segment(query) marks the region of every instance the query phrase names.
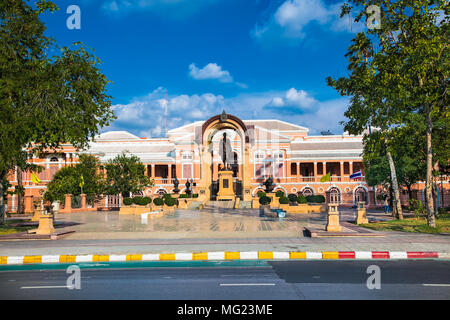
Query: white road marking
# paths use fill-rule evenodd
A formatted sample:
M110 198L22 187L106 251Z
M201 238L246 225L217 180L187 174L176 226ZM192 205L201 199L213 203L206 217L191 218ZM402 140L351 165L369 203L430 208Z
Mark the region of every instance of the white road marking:
M221 283L220 286L273 286L276 284L274 283L227 283L225 284Z
M423 284L423 286L439 287L450 287L450 284Z
M43 289L60 288L70 288L67 286L30 286L28 287L22 287L19 289Z

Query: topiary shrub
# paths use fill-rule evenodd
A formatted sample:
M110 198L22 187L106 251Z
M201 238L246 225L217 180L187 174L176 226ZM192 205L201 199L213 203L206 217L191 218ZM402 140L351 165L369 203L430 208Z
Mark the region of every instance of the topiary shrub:
M198 198L198 194L192 194L192 198Z
M279 198L279 203L282 204L288 204L289 202L289 198L284 196L283 196Z
M300 204L306 204L307 202L307 200L305 196L301 195L300 194L297 198L297 202Z
M170 207L175 205L176 203L176 199L175 199L171 197L167 197L164 199L164 203L168 206L170 206Z
M157 206L162 206L164 204L164 200L161 198L157 197L153 199L153 203Z
M285 194L282 190L278 190L277 192L276 190L276 197L280 198L285 196Z
M324 203L325 201L325 197L322 195L316 195L316 203Z
M263 196L259 198L259 203L262 205L266 205L270 204L271 200L272 199L266 196Z
M123 204L128 206L132 204L133 202L134 201L130 198L123 198Z
M187 194L180 194L179 198L187 198L190 196Z
M260 198L267 195L266 194L266 193L262 191L258 191L257 194L258 197Z
M140 196L136 196L138 197L134 197L132 200L134 204L139 205L144 205L146 204L146 200L142 197Z
M297 195L295 194L289 194L288 197L289 201L292 202L296 202L297 200Z
M170 198L171 198L171 195L167 193L162 196L163 199Z
M309 195L307 196L306 197L307 203L314 203L315 201L315 196L313 195Z

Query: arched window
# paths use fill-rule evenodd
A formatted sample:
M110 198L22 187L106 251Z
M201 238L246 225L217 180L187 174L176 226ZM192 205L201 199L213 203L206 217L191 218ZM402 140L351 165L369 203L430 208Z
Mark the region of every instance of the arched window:
M165 193L166 194L168 193L163 189L159 189L157 192L157 193L159 197L163 197Z
M333 187L328 191L329 197L329 202L332 203L340 203L341 201L341 193L339 189L335 187Z
M354 193L354 200L355 204L359 202L365 202L367 205L368 196L367 198L367 193L365 189L361 187L357 187Z
M301 191L301 194L306 197L307 196L314 195L314 190L312 188L306 187Z

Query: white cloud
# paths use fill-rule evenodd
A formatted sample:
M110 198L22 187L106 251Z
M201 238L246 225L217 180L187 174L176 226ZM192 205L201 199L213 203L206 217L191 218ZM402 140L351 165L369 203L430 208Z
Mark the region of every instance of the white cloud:
M223 68L215 63L209 63L201 69L197 68L195 64L193 63L189 65L189 70L190 70L189 74L193 79L200 80L211 79L215 79L219 81L228 83L233 81L233 80L229 72L221 69Z
M290 88L292 89L287 90L283 97L278 96L273 98L269 105L273 107L292 107L302 109L309 109L318 102L305 91L303 90L297 90L294 88Z
M245 120L256 119L278 119L310 128L312 134L318 134L321 130L329 129L335 133L343 133L338 121L345 120L344 113L348 105L348 99L343 98L332 100L321 101L314 98L307 92L300 89L292 88L285 91L275 91L244 93L234 97L225 98L221 95L216 95L209 93L189 95L183 94L168 97L168 116L167 121L169 130L196 121L203 121L214 115L221 113L224 108L227 113L235 115ZM118 118L108 130L126 130L138 135L148 137L157 137L163 135L165 122L163 105L165 90L161 86L146 96L137 98L126 104L115 105L114 109Z
M274 38L303 39L306 36L305 27L312 23L316 23L325 27L334 32L358 32L363 30L364 26L363 22L356 24L349 24L348 19L339 17L343 2L329 5L325 4L323 0L286 0L281 4L266 22L261 25L255 25L254 29L250 32L255 39Z

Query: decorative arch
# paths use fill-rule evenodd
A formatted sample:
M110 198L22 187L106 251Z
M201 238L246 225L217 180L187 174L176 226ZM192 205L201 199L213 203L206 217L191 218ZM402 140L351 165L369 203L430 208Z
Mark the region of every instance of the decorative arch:
M278 185L274 187L273 192L276 192L277 189L281 189L285 194L285 195L289 195L288 194L287 190L283 187L279 185Z
M263 188L259 187L256 187L252 192L252 196L255 197L258 191L260 191L265 192Z
M301 188L300 193L305 196L312 195L316 194L315 193L315 192L314 188L309 186L304 186L306 187ZM307 192L310 191L311 193ZM308 194L305 194L306 193Z

